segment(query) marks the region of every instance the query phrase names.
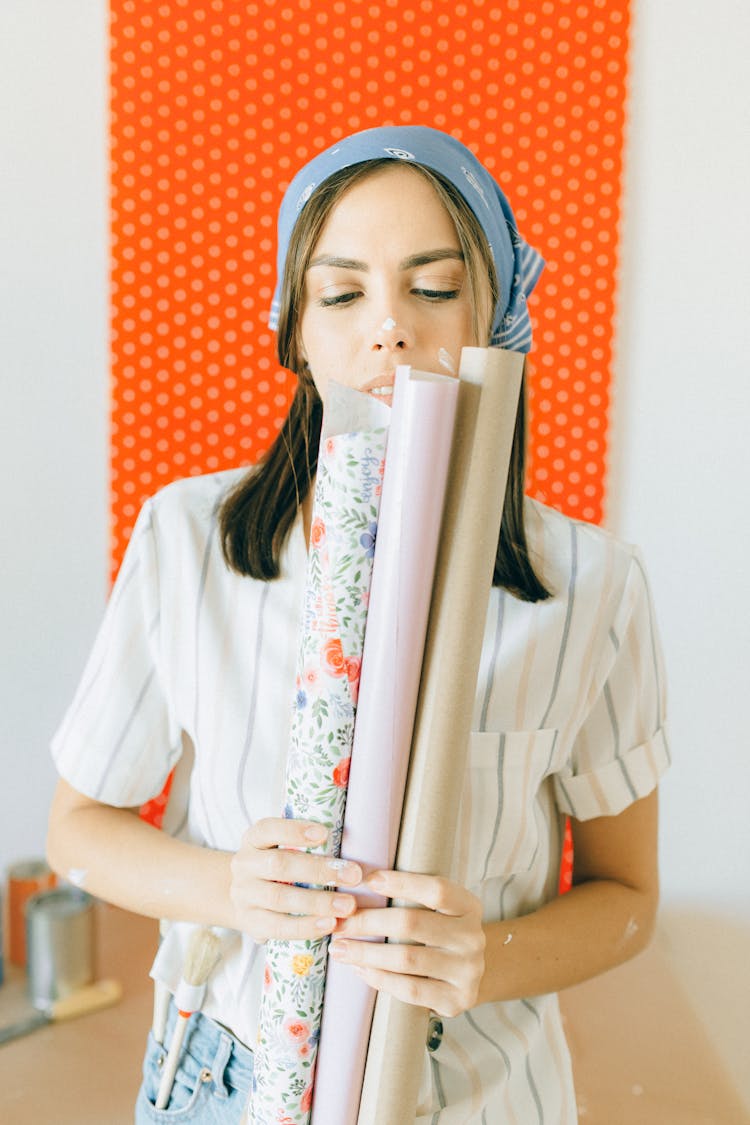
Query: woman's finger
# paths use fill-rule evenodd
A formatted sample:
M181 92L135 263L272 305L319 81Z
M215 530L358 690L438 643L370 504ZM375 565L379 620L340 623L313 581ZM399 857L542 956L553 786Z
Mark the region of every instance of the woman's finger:
M356 900L353 896L330 891L302 888L291 885L263 880L256 880L243 888L239 898L244 897L249 906L271 913L308 916L313 918L328 917L344 918L352 914L356 909Z
M254 877L279 882L291 882L314 886L358 885L362 878L362 871L358 864L329 857L314 855L282 848L263 850L256 850L253 855L247 857L247 865Z
M389 898L415 903L437 912L457 916L473 913L481 906L477 897L460 885L442 877L399 871L377 871L367 877L367 887Z
M445 1017L452 1017L460 1014L472 1005L463 1004L452 986L442 981L392 973L373 968L355 970L370 987L387 993L404 1002L429 1009Z
M343 939L337 930L330 947L330 955L340 963L363 969L377 969L388 973L429 978L463 988L470 983L471 973L467 968L466 960L441 949L430 948L422 945L408 945L350 940Z
M260 879L283 883L299 883L304 885L326 887L342 885L357 886L362 880L362 869L358 864L330 857L311 854L305 851L296 851L286 847L259 849L252 846L246 846L232 858L233 879L246 881Z
M255 908L251 908L240 914L239 919L241 929L260 944L272 939L295 941L311 940L323 938L335 931L337 924L336 917L321 918L310 916L297 916L277 913Z
M395 942L419 943L468 955L480 952L484 947L485 939L479 918L457 917L417 908L403 907L392 907L375 909L360 909L341 923L341 936L355 938L387 938Z
M288 818L262 818L254 823L243 836L243 845L248 844L260 849L279 847L296 847L307 848L321 845L328 839L328 829L323 825L315 822Z

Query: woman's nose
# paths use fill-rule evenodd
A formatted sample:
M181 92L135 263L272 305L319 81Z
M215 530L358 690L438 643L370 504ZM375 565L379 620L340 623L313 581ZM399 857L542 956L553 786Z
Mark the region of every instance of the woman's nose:
M383 321L375 325L372 336L371 350L375 352L382 351L395 351L407 349L412 346L411 330L397 320L395 314L388 314Z

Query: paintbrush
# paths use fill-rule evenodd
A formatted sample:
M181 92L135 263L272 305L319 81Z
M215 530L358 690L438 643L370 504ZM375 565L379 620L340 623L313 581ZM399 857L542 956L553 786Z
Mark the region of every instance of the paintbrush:
M167 986L157 979L154 983L154 1000L152 1030L154 1037L159 1044L163 1045L166 1028L169 1004L171 995ZM170 928L171 923L167 920L161 920L159 924L160 939L163 940Z
M9 1025L0 1028L0 1044L27 1034L38 1028L50 1023L63 1021L96 1011L116 1003L122 998L122 986L116 980L106 979L78 989L63 998L52 1002L44 1007Z
M221 943L219 937L207 926L194 931L189 939L183 963L182 978L175 993L175 1000L178 1012L162 1074L155 1106L157 1110L166 1108L171 1094L188 1020L193 1012L200 1010L205 996L207 980L221 955Z

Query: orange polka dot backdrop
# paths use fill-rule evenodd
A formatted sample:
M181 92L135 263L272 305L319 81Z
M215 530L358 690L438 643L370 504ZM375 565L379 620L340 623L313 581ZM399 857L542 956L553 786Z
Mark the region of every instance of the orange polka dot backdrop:
M111 469L112 565L116 570L143 499L173 479L255 461L272 440L291 396L292 378L278 365L267 321L274 280L277 206L298 167L346 133L380 124L427 124L449 131L472 149L506 189L525 237L545 255L548 265L530 303L536 335L532 357L529 492L572 515L599 522L604 495L628 30L627 0L507 0L503 3L443 3L436 0L337 0L331 3L221 0L111 0L111 221L112 369Z

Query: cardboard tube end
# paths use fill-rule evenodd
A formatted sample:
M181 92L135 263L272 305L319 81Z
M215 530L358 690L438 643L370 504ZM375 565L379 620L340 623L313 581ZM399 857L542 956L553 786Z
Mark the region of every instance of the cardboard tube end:
M461 354L459 369L459 378L464 381L483 385L489 371L505 371L509 375L520 374L523 368L524 354L499 348L477 347L463 347Z

